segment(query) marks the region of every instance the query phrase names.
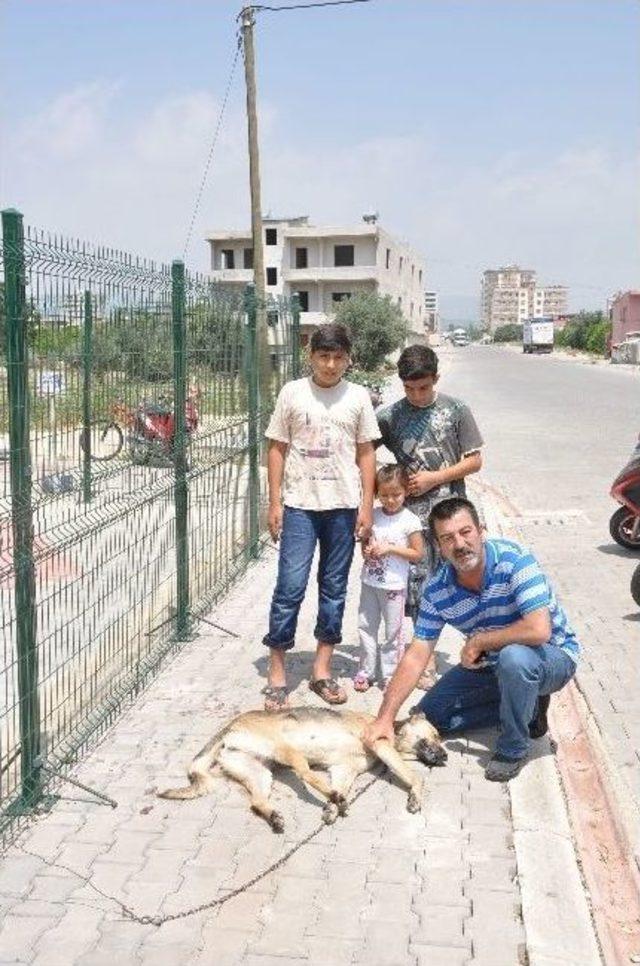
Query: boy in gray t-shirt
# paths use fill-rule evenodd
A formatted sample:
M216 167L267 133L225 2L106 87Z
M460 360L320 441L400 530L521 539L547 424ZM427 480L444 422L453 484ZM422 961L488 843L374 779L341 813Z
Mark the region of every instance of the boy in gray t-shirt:
M479 471L482 465L481 449L483 440L472 413L466 404L456 398L436 392L438 378L438 358L433 350L424 345L411 345L402 352L398 361L398 374L403 384L405 397L376 412L383 444L392 452L397 462L410 473L409 493L405 504L422 522L426 551L422 561L411 568L407 599L407 612L415 621L422 589L426 580L433 574L440 561L438 549L429 536L428 519L432 507L441 500L452 495L465 496L465 477ZM419 683L427 689L435 682L435 665L433 657Z

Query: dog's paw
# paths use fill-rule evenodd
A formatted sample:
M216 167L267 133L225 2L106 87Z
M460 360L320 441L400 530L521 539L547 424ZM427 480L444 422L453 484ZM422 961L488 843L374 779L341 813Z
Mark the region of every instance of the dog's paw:
M337 806L338 815L342 817L346 816L348 809L348 802L344 795L338 792L333 791L330 796L330 802Z
M421 802L420 797L416 792L411 791L408 796L407 801L407 811L413 814L418 813L421 809Z
M334 802L329 802L323 807L322 814L322 820L327 825L334 824L339 814L338 806Z
M276 811L273 811L270 816L269 823L274 833L280 834L284 832L285 826L284 819L282 815Z

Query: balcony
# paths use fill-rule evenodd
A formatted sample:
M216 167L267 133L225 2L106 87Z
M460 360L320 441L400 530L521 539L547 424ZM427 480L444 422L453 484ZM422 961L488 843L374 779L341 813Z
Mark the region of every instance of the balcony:
M283 280L293 286L299 283L342 282L355 282L376 280L378 276L378 269L376 265L366 266L355 265L342 267L330 266L311 266L304 268L283 268L282 273Z
M246 284L253 282L254 278L253 269L248 269L240 268L238 269L216 269L212 270L211 275L214 282Z
M329 317L326 313L319 311L300 312L300 324L301 328L314 328L329 321Z

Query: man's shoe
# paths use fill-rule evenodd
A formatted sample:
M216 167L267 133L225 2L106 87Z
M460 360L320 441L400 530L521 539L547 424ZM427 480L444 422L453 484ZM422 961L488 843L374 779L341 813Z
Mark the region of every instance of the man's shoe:
M496 753L490 760L485 769L485 779L497 782L506 782L517 776L527 760L526 757L519 759L510 759Z
M548 732L548 725L547 714L550 703L550 695L541 695L538 699L537 713L529 724L529 735L531 739L537 739L542 737Z

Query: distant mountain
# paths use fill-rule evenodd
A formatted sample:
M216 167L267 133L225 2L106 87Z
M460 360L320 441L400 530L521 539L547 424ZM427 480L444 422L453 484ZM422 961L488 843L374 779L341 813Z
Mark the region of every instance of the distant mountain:
M446 329L448 325L453 323L464 328L473 323L478 324L480 316L479 307L479 296L457 295L453 294L449 295L442 294L440 298L440 309L441 327Z

